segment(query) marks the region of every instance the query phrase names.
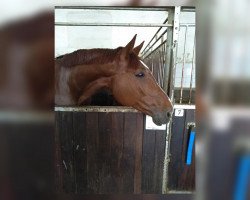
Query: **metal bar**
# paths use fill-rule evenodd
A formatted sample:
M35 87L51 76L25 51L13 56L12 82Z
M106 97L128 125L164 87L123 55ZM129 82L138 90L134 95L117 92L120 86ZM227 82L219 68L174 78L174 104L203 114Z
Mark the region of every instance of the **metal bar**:
M63 22L55 22L55 26L112 26L116 27L114 26L120 27L118 26L125 27L172 27L172 24L168 24L154 23L122 23L83 23Z
M145 59L149 57L150 55L151 57L151 54L155 52L157 50L168 41L166 40L162 43L152 51L147 55L146 56L144 55L146 57L142 58Z
M175 82L176 64L176 58L178 45L179 29L179 23L180 9L181 7L179 6L177 7L175 7L174 19L173 36L173 43L171 51L172 49L172 54L170 58L171 59L169 77L170 78L169 83L169 96L172 102L174 103L174 98Z
M130 107L116 106L92 106L74 107L57 107L59 106L55 107L55 111L68 112L108 112L140 112L135 109Z
M192 87L193 75L194 65L195 51L195 37L194 35L194 40L193 53L192 64L191 71L190 86L189 100L189 104L191 104L192 92Z
M162 70L164 66L164 57L163 59L164 55L164 51L163 47L164 47L163 45L159 51L160 60L159 73L159 78L160 76L159 81L160 79L159 83L160 81L160 86L163 87L163 77Z
M144 52L143 52L142 56L146 54L151 48L152 50L152 48L164 35L165 34L167 33L167 29L155 40L157 41L153 41L155 42L150 46L149 45L149 49ZM145 50L145 49L144 48L144 50Z
M130 7L114 6L55 6L55 9L81 9L98 10L124 10L139 11L137 10L144 11L165 11L169 9L169 7Z
M161 86L163 89L164 79L164 68L166 60L165 59L166 52L165 47L165 45L163 45L162 48L162 54L161 52L162 59L161 74Z
M179 20L180 10L181 8L182 7L178 6L173 9L169 11L169 22L173 23L173 27L167 29L169 29L167 36L166 50L167 50L166 60L166 64L164 73L165 77L164 82L164 90L167 91L171 101L174 105L174 92L175 70L175 62L176 46L178 43ZM172 120L169 120L171 121L167 123L166 134L166 143L165 150L164 165L163 174L162 189L162 193L166 195L168 188L167 189L168 178L168 167L170 160L170 148L171 132L171 128Z
M181 104L182 103L183 93L183 84L184 76L185 62L186 48L186 40L188 28L188 26L186 26L185 33L184 45L183 60L182 70L181 81L180 97L179 103Z
M169 90L168 92L169 84L169 78L170 72L169 74L171 63L171 57L173 42L173 28L169 28L168 31L166 45L166 65L164 71L164 75L165 75L164 79L164 83L163 88L165 92L169 95ZM174 14L173 12L169 12L168 17L170 22L173 22L174 20Z
M143 48L142 54L144 54L144 52L148 47L153 40L157 35L162 28L163 27L160 27L151 39L144 49ZM168 20L168 18L166 18L166 20L162 23L165 24Z

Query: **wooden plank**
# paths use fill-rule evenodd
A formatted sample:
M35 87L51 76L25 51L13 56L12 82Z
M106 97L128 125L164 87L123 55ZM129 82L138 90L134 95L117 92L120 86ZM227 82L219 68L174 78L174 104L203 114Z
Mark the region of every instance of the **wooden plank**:
M142 152L143 140L144 122L143 114L136 114L136 133L135 150L135 166L134 183L134 193L137 194L141 194L141 190L142 174Z
M55 114L55 189L57 193L61 193L63 190L63 169L61 155L61 148L60 135L61 125L62 127L61 118L61 114L57 112Z
M98 193L101 194L111 192L108 190L110 190L109 186L112 180L111 179L110 158L111 160L111 146L110 142L111 134L112 130L110 129L112 128L111 113L98 113L99 121L98 119L99 139L98 159L99 165L99 189Z
M60 131L61 152L62 163L63 167L63 190L66 192L70 193L75 191L75 185L74 156L74 145L73 143L74 139L74 135L72 131L73 129L73 124L72 120L73 120L72 116L73 116L72 112L68 113L61 113L60 121L59 123L61 124L59 129Z
M75 112L73 115L73 127L75 138L74 142L74 146L75 172L75 183L76 187L75 189L75 193L85 193L85 195L88 191L87 186L87 149L86 120L86 113Z
M183 188L180 188L179 183L180 179L180 175L182 171L183 162L182 158L183 138L185 127L185 119L186 111L184 111L184 115L183 117L179 117L173 116L172 130L171 134L170 149L170 156L171 154L170 161L168 171L168 189L173 190L180 190Z
M159 130L158 131L154 130L145 130L144 138L143 155L143 181L142 185L143 189L143 193L151 193L158 194L162 192L162 180L164 164L165 148L165 131Z
M99 145L99 138L98 119L98 113L88 113L86 116L86 120L87 140L87 173L88 189L88 193L90 193L97 194L99 190L99 163L98 159Z
M155 136L155 153L154 172L154 189L155 187L154 193L159 194L163 193L162 192L162 182L164 163L165 152L166 136L166 131L161 130L157 130Z
M128 113L124 114L124 138L123 157L122 161L123 169L123 192L126 193L133 193L134 191L134 174L135 164L135 148L136 128L136 115L132 113Z
M112 181L110 185L110 190L117 193L122 193L123 191L123 168L122 164L123 152L123 140L124 134L123 136L124 128L124 114L122 113L112 113L111 121L112 121L111 143L111 158L110 162L111 172L111 177Z
M143 147L142 170L142 193L153 193L155 189L153 182L153 176L155 157L155 131L151 130L145 130L144 133Z

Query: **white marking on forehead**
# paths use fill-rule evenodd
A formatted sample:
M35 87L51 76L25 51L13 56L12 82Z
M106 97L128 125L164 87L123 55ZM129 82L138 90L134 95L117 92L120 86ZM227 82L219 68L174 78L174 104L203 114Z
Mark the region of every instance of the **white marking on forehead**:
M144 62L140 60L141 64L147 69L149 69L146 64L142 63Z

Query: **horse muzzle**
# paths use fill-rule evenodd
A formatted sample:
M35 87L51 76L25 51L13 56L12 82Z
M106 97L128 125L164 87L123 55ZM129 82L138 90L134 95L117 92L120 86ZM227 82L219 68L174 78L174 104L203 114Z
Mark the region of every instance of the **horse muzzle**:
M163 124L167 124L170 120L172 116L172 111L168 111L166 112L158 112L152 116L153 120L154 123L159 126Z

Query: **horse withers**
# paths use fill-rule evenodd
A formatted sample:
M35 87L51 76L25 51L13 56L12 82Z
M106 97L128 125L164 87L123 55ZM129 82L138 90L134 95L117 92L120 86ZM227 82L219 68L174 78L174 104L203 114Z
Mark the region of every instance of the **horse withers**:
M124 47L119 47L115 49L91 49L87 50L83 49L61 56L56 59L56 66L55 70L56 74L56 89L55 104L61 106L86 105L90 98L95 94L102 89L108 89L119 104L126 106L130 106L152 117L155 124L160 125L167 123L172 115L173 107L169 98L157 83L150 70L143 62L138 55L143 45L143 41L139 46L135 47L136 34L131 41Z

